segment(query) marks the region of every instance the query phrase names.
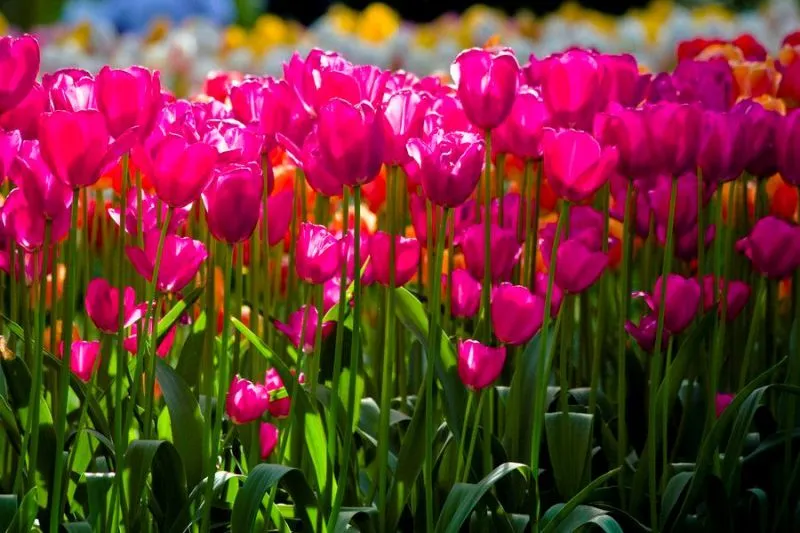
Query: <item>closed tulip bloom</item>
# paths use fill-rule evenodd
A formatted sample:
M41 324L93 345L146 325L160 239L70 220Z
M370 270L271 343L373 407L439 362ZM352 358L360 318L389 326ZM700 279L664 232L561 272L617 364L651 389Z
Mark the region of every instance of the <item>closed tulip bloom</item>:
M742 127L743 121L740 115L725 112L705 111L702 116L700 142L697 157L697 162L703 178L707 183L718 183L730 181L736 178L743 172L745 163L742 142L746 142L746 132Z
M506 150L512 154L523 159L542 159L542 148L541 144L544 128L550 124L550 115L540 95L532 88L524 86L519 91L511 111L509 115L493 134L493 147L497 146L496 139L505 139Z
M654 286L652 294L635 293L636 296L642 296L654 315L658 316L662 295L662 290L667 290L664 302L664 327L673 334L679 334L690 325L696 314L700 303L700 286L696 278L686 278L677 274L669 274L666 278L666 283L663 282L663 277L659 277Z
M636 58L630 54L611 55L607 54L602 54L597 57L603 68L605 85L608 92L608 101L617 103L627 107L634 107L643 100L646 78L640 74Z
M45 218L40 206L34 206L27 199L21 188L16 188L9 193L0 211L0 218L6 233L20 246L26 251L30 252L38 250L43 246L48 219ZM70 210L65 206L61 213L57 213L55 218L48 220L51 224L51 244L57 243L66 237L70 227Z
M317 325L319 318L318 312L315 306L305 306L305 305L290 314L287 323L282 322L274 319L273 323L277 330L287 337L295 348L301 349L306 353L310 353L314 351ZM332 332L335 327L335 322L323 322L322 327L322 339L324 339Z
M390 269L395 268L395 286L400 287L409 282L417 272L421 247L419 241L414 238L408 238L398 235L394 236L395 242L395 262L393 266L389 264L391 241L391 235L378 230L372 237L370 241L370 249L371 259L370 264L375 281L387 287L390 282Z
M100 331L110 334L117 332L119 327L119 304L120 290L111 286L105 278L95 278L88 284L85 299L85 305L86 313ZM135 290L131 287L126 287L123 293L123 315L122 328L128 328L143 317L147 307L145 303L135 305Z
M696 223L692 228L683 233L675 234L674 251L675 256L685 261L689 262L697 258L698 234L699 229ZM716 226L712 224L707 227L704 239L704 248L707 249L713 241L716 235ZM659 244L665 245L666 235L659 232L657 236Z
M274 141L276 134L280 133L290 139L297 145L302 145L305 137L311 129L314 123L314 110L300 97L295 89L285 80L276 80L272 78L267 78L264 83L264 94L259 118L262 132L266 137L268 146Z
M576 294L583 292L598 280L608 264L608 256L600 251L592 251L582 242L578 239L569 239L560 243L558 249L555 276L555 281L561 289L569 293Z
M731 321L735 320L746 305L751 293L750 287L747 283L737 280L726 281L722 279L717 279L717 285L715 289L714 285L715 277L712 275L706 275L703 279L703 285L704 311L708 312L716 306L721 317L723 303L722 299L727 289L726 321Z
M695 104L677 104L669 102L664 102L645 108L645 114L659 160L664 171L674 176L697 170L697 154L701 129L701 108Z
M19 131L9 131L7 132L0 130L0 183L4 182L5 178L9 176L13 167L23 141Z
M389 164L402 164L407 161L409 157L406 147L409 139L422 136L423 121L433 99L429 94L409 89L402 89L389 96L382 106L385 143L384 163Z
M484 345L475 340L468 339L459 341L458 346L458 374L463 384L471 390L480 390L489 386L499 377L502 372L506 357L506 346L493 347Z
M283 241L289 228L293 214L294 194L292 190L284 190L273 195L268 198L268 242L269 246L275 246Z
M12 108L22 101L34 85L39 71L40 61L40 52L37 40L33 37L27 34L17 38L9 36L0 38L0 115Z
M237 375L233 379L230 385L226 398L225 409L228 416L234 423L239 425L260 419L262 415L266 412L269 405L269 394L265 386L257 383L253 383L248 380L241 378Z
M758 220L749 234L737 242L736 247L739 252L744 254L750 261L753 268L758 272L771 279L782 279L788 276L800 266L800 226L771 215Z
M411 179L420 183L427 198L434 204L445 207L456 207L464 203L474 191L483 170L485 147L483 142L476 134L461 132L449 132L437 131L425 141L421 139L412 139L407 146L409 156L416 163L418 170L416 175Z
M733 72L728 61L722 58L713 58L715 59L701 61L685 60L679 62L672 75L672 81L679 95L679 101L687 103L695 102L701 104L704 109L716 111L724 111L730 108L735 101L734 78Z
M265 80L261 78L250 78L242 81L231 86L229 95L232 113L237 120L245 124L249 124L258 123L261 119L261 112L263 107L266 92L265 87Z
M201 265L208 255L205 247L202 242L186 237L180 237L176 235L167 235L164 241L161 260L156 287L160 291L170 293L180 292L196 275ZM159 231L155 230L144 235L144 249L129 246L125 249L127 255L137 273L149 281L152 279L160 236Z
M778 166L782 177L789 183L800 188L800 154L797 148L800 144L800 110L794 110L781 120L777 136L775 140L777 145Z
M89 382L97 365L101 346L99 341L87 341L80 340L72 342L71 347L70 369L75 376L85 383ZM60 350L59 357L63 355Z
M309 186L316 192L325 196L342 196L342 185L335 176L331 174L325 166L321 153L317 128L313 128L304 139L302 149L296 145L288 138L281 134L277 135L278 142L285 148L289 156L304 173Z
M246 165L232 164L218 169L215 177L203 193L203 198L206 210L209 230L216 239L231 244L242 242L251 236L259 220L264 182L259 164L250 163Z
M97 110L96 86L94 77L87 70L68 68L42 75L42 87L47 93L52 109L73 112L81 110Z
M500 125L511 111L519 84L520 68L516 58L510 49L488 50L476 48L471 48L460 53L452 64L450 70L451 76L457 87L458 96L469 119L474 125L483 130L490 130Z
M321 160L329 171L342 185L351 186L362 185L374 179L380 170L384 156L384 143L381 119L370 102L363 101L355 105L338 98L334 98L320 108L318 115L318 131Z
M240 122L231 118L226 119L210 119L203 126L202 142L215 148L219 154L218 163L223 164L237 163L246 164L261 160L261 156L264 151L264 139L262 135L255 132L252 127L248 128ZM274 184L271 182L272 175L270 174L269 190L271 191Z
M746 141L741 146L745 153L745 170L757 178L767 178L778 172L778 158L776 152L776 146L778 135L778 129L783 118L778 112L766 109L758 102L751 100L742 100L732 108L732 113L741 115L743 123L742 127L746 134Z
M199 142L192 143L184 137L170 132L156 143L150 154L151 159L145 162L145 170L153 183L157 197L172 208L181 208L197 200L210 181L218 155L216 150L207 144Z
M281 419L288 417L291 405L291 399L288 395L283 382L279 374L275 368L269 368L265 375L265 386L270 396L270 400L268 408L270 415L276 418Z
M626 179L649 178L654 173L661 170L654 140L650 132L644 111L640 109L625 109L618 106L611 106L607 112L598 114L595 118L594 133L603 146L612 146L618 149L618 170Z
M531 293L526 287L503 282L493 291L491 303L491 316L493 330L496 336L501 342L512 345L520 345L526 343L541 329L544 317L545 298L537 294Z
M652 352L655 346L657 333L657 324L658 320L656 314L649 314L642 317L637 325L630 321L626 321L625 326L626 332L635 340L642 350L648 353ZM662 333L662 349L667 347L670 334L669 331L664 330Z
M544 157L544 170L551 188L561 197L571 202L580 202L590 197L608 181L617 164L618 156L617 149L613 147L603 148L591 134L575 130L547 130L543 139Z
M54 220L64 215L65 211L68 211L72 203L72 190L55 177L41 155L38 141L24 141L21 146L14 170L14 181L23 192L28 203L32 209L41 212L45 219Z
M18 130L23 139L28 140L38 139L39 135L39 118L42 113L50 110L50 105L46 94L40 83L35 83L31 89L21 102L4 113L0 113L0 128L9 131Z
M728 406L732 403L735 398L735 394L725 393L717 393L715 397L715 407L716 417L719 418Z
M126 69L114 69L104 66L99 72L96 79L96 87L98 108L105 117L109 132L115 137L119 137L126 131L138 126L140 136L147 135L154 125L158 113L162 105L163 99L161 92L160 73L142 67L132 66Z
M72 189L93 185L97 182L103 171L116 162L122 154L130 149L134 141L132 137L122 138L112 144L103 116L98 111L85 110L74 112L58 111L42 114L39 125L40 149L43 157L56 177Z
M465 112L463 103L456 94L448 93L437 95L423 121L423 135L430 135L438 130L451 131L466 131L478 133L478 130L470 120Z
M509 279L514 266L519 259L521 249L516 237L516 231L502 228L492 223L490 230L491 252L489 265L491 278L494 283ZM474 278L479 280L483 280L485 269L484 224L474 224L464 233L461 243L467 269Z
M322 284L339 271L341 256L340 241L323 226L302 222L297 239L295 266L298 276L307 283Z
M259 442L260 456L262 460L266 460L278 445L279 439L279 429L274 425L268 422L261 422L259 430Z
M442 274L442 286L449 290L450 296L451 313L454 317L465 318L471 318L477 314L480 305L481 291L481 283L473 278L464 268L454 269L451 275L452 283L452 287L447 287L448 275Z
M608 92L604 66L595 53L576 48L547 58L543 63L543 69L541 73L542 93L543 99L550 112L553 124L568 128L585 129L591 128L595 114L605 108Z

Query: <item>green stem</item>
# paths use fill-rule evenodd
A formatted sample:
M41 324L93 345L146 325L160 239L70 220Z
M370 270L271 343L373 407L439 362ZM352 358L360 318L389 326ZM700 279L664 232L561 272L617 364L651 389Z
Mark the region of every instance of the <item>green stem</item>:
M477 392L479 396L478 404L475 413L471 437L462 477L460 482L464 483L468 482L472 464L472 460L476 443L480 419L484 404L484 400L487 394L482 390ZM432 441L428 446L432 448Z
M755 304L746 342L742 364L740 370L738 390L741 390L747 383L750 363L753 353L760 323L764 318L764 313L768 312L763 305L766 299L767 286L768 281L765 277L761 277L758 289L754 292L755 298Z
M543 178L543 164L540 162L537 169L536 176L534 205L533 222L533 226L532 231L530 225L527 226L531 240L530 268L529 273L530 277L529 282L529 288L533 289L535 285L538 239L538 233L540 220L541 200L540 202Z
M480 324L479 337L484 344L489 344L492 338L492 329L490 315L490 299L492 282L491 261L491 166L491 131L487 130L485 134L486 144L484 176L484 212L483 216L484 230L484 271L480 311Z
M462 478L462 473L465 462L464 450L467 439L466 437L468 429L468 423L474 397L474 394L468 394L468 400L464 415L462 426L461 437L459 440L459 445L457 457L457 466L455 478L456 482L460 481Z
M571 355L572 337L572 327L574 319L574 296L566 294L563 300L561 313L566 313L566 320L561 329L560 342L559 369L560 389L559 400L560 410L565 414L569 412L568 402L569 380L569 359ZM563 235L566 240L570 231L569 216L570 202L563 200L562 209L559 219L560 224L563 216ZM551 262L554 262L556 255L551 255Z
M662 412L663 410L662 419L662 477L661 490L664 491L669 480L669 445L668 432L669 410L670 406L669 399L669 395L665 394L663 399ZM664 390L670 390L670 384L671 374L670 369L672 360L674 336L671 336L669 340L664 368Z

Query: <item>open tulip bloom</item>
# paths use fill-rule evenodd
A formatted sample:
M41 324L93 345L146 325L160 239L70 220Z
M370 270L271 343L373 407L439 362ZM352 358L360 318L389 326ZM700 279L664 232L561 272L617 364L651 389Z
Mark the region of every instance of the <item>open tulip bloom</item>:
M0 37L0 522L13 530L172 531L338 531L349 526L382 532L529 529L538 533L603 528L608 531L800 531L797 509L800 366L800 33L762 45L753 36L678 45L671 72L651 71L653 53L613 55L558 43L552 56L514 55L527 40L478 9L481 46L441 61L453 21L435 22L429 54L451 74L429 74L404 26L377 3L357 17L344 10L317 30L357 55L361 47L376 64L359 64L332 50L290 54L262 33L298 36L271 18L218 35L201 22L151 34L143 66L75 68L40 73L40 41L48 67L62 35ZM379 58L403 47L420 72L385 70ZM221 69L195 81L213 59L271 71L271 77ZM622 40L651 23L628 16ZM351 27L370 35L346 40L340 32ZM475 38L472 22L457 30L460 39ZM92 49L105 50L102 32L92 37ZM131 35L112 63L128 56ZM226 43L218 59L208 47Z

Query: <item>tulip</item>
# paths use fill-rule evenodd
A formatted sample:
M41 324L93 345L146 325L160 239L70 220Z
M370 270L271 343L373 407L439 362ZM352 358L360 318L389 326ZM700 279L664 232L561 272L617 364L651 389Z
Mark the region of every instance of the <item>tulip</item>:
M384 146L382 122L371 103L364 101L354 105L339 98L334 98L321 107L318 114L318 131L321 161L330 173L341 185L358 186L371 181L379 172L383 160Z
M566 52L552 56L543 62L543 69L541 73L542 95L544 102L551 114L552 122L562 127L586 129L591 127L594 115L606 106L608 92L604 66L595 53L579 49L572 49Z
M372 237L370 241L371 266L375 281L387 287L390 282L390 269L394 268L395 286L400 287L409 282L417 272L418 263L421 249L418 239L403 237L399 235L394 236L395 244L395 265L389 265L391 235L378 230Z
M5 132L0 129L0 183L3 183L6 177L10 175L12 167L22 144L22 137L18 131Z
M795 110L782 119L775 139L779 170L783 179L796 187L800 187L800 156L797 149L800 144L800 110Z
M55 220L69 212L72 202L72 191L52 174L47 164L42 158L38 141L24 141L21 146L18 158L14 170L16 175L14 180L18 186L22 190L29 205L33 210L39 212L48 220Z
M600 251L591 251L581 240L574 238L559 243L555 276L555 282L563 290L569 293L576 294L583 292L598 280L608 264L608 256Z
M613 106L605 113L601 113L596 116L594 126L594 133L603 146L612 146L618 149L618 171L627 179L649 178L656 172L661 170L653 137L648 127L648 122L644 111L639 109L633 110Z
M38 42L34 37L27 34L17 38L9 36L0 38L0 114L11 109L23 100L35 83L40 64L40 52Z
M226 398L225 407L226 414L235 424L239 425L260 419L263 414L267 411L269 404L269 393L264 385L253 383L236 375L231 382Z
M648 353L652 352L655 346L657 333L657 326L658 318L653 314L649 314L642 317L637 325L630 321L626 321L625 326L625 330L635 340L642 350ZM667 347L670 334L669 331L662 331L662 350Z
M208 73L203 84L202 93L209 96L219 102L225 102L228 98L229 91L232 84L242 80L243 76L240 72L234 71L213 71Z
M260 217L262 195L264 184L260 167L253 162L246 165L232 164L218 169L213 180L203 193L203 199L207 214L207 221L210 233L217 239L232 245L248 239L255 229Z
M164 242L156 286L159 291L170 293L180 292L197 274L201 265L208 255L202 242L186 237L181 237L174 235L167 235ZM129 246L125 248L127 255L137 273L149 281L152 279L160 236L159 231L155 230L144 235L144 249Z
M687 173L678 177L662 175L656 178L653 188L646 193L655 222L658 236L662 243L665 239L668 228L672 179L678 180L673 230L676 234L683 234L696 226L698 213L697 202L697 176L693 173Z
M288 417L291 405L291 400L287 393L283 382L279 374L275 368L271 368L267 370L265 377L265 386L270 398L268 409L270 415L276 418L281 419Z
M163 101L161 91L160 74L142 67L134 66L124 69L114 69L104 66L99 72L96 79L96 88L98 108L105 118L108 129L112 136L118 137L135 127L139 128L138 135L143 136L147 135L153 127Z
M463 385L472 390L480 390L486 388L499 377L502 372L506 357L506 346L494 347L486 346L475 340L459 340L458 347L458 373Z
M749 234L737 242L736 249L747 257L756 271L771 279L782 279L788 276L795 270L800 267L800 226L771 215L758 220Z
M489 269L492 281L497 282L506 280L510 277L512 269L519 259L521 249L516 237L516 231L502 228L496 225L492 224L490 229L491 253ZM485 240L483 224L477 224L470 227L464 234L461 244L467 269L475 279L483 280L485 268L484 244Z
M384 164L404 164L409 157L406 147L409 139L422 136L423 121L432 101L430 94L407 89L402 89L388 97L382 106L385 143Z
M112 287L105 278L95 278L88 284L85 299L85 305L86 313L100 331L110 334L116 333L119 328L119 289ZM135 290L131 287L125 287L123 294L123 318L122 327L127 328L142 318L146 310L147 304L143 303L139 305L135 305Z
M304 173L309 186L316 192L325 196L342 196L342 184L326 168L322 159L318 133L315 127L306 136L301 149L294 144L291 140L281 134L277 135L278 142L286 149L287 153L294 162Z
M543 138L544 170L550 185L559 196L571 202L580 202L590 197L606 183L617 164L618 156L617 149L612 147L602 148L599 142L590 134L575 130L566 130L556 131L547 129Z
M268 145L273 142L278 132L291 140L295 144L301 146L306 136L314 123L313 109L299 97L295 89L285 80L277 81L271 78L267 78L264 84L264 93L259 117L261 126L261 132L266 136Z
M523 159L541 159L543 154L541 143L545 126L550 124L550 115L540 95L530 87L522 86L519 91L510 113L506 119L495 131L492 138L494 150L500 151L501 145L505 144L505 151Z
M541 328L544 319L545 299L537 294L531 293L526 287L502 282L492 294L491 307L491 316L493 332L500 341L512 345L519 345L527 343Z
M120 156L131 148L134 139L129 136L112 143L102 113L92 110L83 110L75 112L58 111L41 114L39 126L40 148L43 157L56 177L72 189L93 185L100 177L103 171L115 163Z
M169 354L173 346L177 330L177 326L173 326L163 337L156 349L156 355L163 359ZM131 334L123 340L123 348L129 353L135 357L138 353L138 324L134 323L131 328ZM148 339L152 334L152 319L148 328Z
M646 108L645 113L647 125L651 133L656 150L657 158L665 172L674 176L697 170L697 156L701 127L701 109L695 104L660 103Z
M745 131L742 126L743 121L741 115L711 111L705 111L702 116L700 142L697 157L698 166L706 183L717 183L730 181L737 178L742 172L746 163L743 157L744 151L742 144L746 139Z
M266 90L265 89L265 80L260 78L249 78L235 84L230 87L229 95L231 107L234 118L246 125L257 123L261 121L261 113L264 103Z
M39 83L35 83L25 98L14 107L0 114L0 128L5 129L7 131L18 130L24 140L29 140L39 139L39 118L42 113L50 110L50 104L46 92Z
M734 87L734 76L728 61L722 58L716 58L706 61L683 60L679 62L672 75L672 81L679 95L678 100L684 103L700 103L704 109L714 111L724 111L730 108L735 100Z
M500 125L510 113L515 99L519 83L520 67L511 49L503 49L492 51L475 48L460 52L451 66L451 76L457 87L458 96L470 121L482 130L490 130Z
M157 197L172 208L181 208L197 200L209 182L218 156L215 149L204 143L191 143L184 137L170 132L157 142L143 162L144 169L154 185Z
M544 272L538 272L535 274L534 281L533 294L537 295L542 298L543 303L544 302L547 294L549 279L549 275ZM555 316L558 314L563 297L563 292L555 282L551 288L551 306L550 315Z
M126 226L125 230L129 235L136 236L138 231L138 197L140 193L142 202L141 209L142 218L141 222L143 234L146 234L154 230L158 230L159 211L159 203L156 196L146 191L138 191L134 189L129 189L126 205ZM173 234L183 225L187 218L191 209L191 203L183 208L173 209L173 213L166 232ZM107 211L110 218L117 225L121 224L121 210L110 206ZM169 206L161 204L160 220L165 221Z
M76 340L71 343L70 369L79 379L85 383L89 382L96 367L100 353L101 346L99 341L90 341ZM60 350L58 355L61 359L63 350ZM63 342L60 346L63 348Z
M274 450L278 444L279 440L279 429L274 425L267 422L261 422L259 432L260 456L262 460L266 460Z
M451 312L454 317L465 318L471 318L477 314L480 306L481 290L481 283L477 281L464 269L454 269L451 275L452 287L447 287L448 275L442 275L442 286L450 290L450 304Z
M690 325L696 314L700 303L700 286L696 279L688 278L675 274L669 274L666 279L666 293L664 301L664 328L672 334L679 334ZM663 277L659 277L655 284L652 295L641 293L633 293L638 297L644 297L646 303L654 315L658 315L664 286Z
M340 244L341 260L346 261L347 267L347 273L348 279L353 279L356 271L355 264L354 235L354 231L350 230L339 239ZM359 271L363 268L370 254L370 237L362 230L360 235L359 260ZM366 278L367 271L371 272L371 268L364 272L364 278ZM364 285L369 285L366 281L362 280Z
M273 320L274 325L278 331L285 335L296 348L301 349L306 353L312 353L314 349L315 344L317 324L319 320L319 316L316 307L303 305L297 310L290 314L287 324L278 320ZM322 327L322 339L326 338L333 330L335 326L335 322L323 322Z
M456 207L464 203L474 191L483 170L485 145L477 135L470 133L437 131L426 141L419 139L412 139L407 146L408 154L418 169L410 179L420 183L427 198L436 205L447 207Z
M735 394L725 393L717 393L715 397L715 412L718 419L727 407L732 403L735 398Z
M746 141L742 143L741 148L744 152L745 168L747 172L759 178L768 178L778 171L778 158L776 152L776 141L782 115L774 111L766 109L759 103L752 100L743 100L735 105L732 109L732 113L741 115L742 129L746 134Z
M455 94L440 94L432 104L430 109L423 120L423 136L430 135L438 130L451 131L466 131L477 133L478 131L465 112L462 101Z
M18 245L27 251L34 251L40 249L44 243L47 220L40 208L32 205L28 201L22 189L18 188L11 191L5 200L0 213L0 219L5 229ZM69 230L70 224L70 210L65 207L61 213L56 214L55 218L51 220L51 244L55 244L65 238Z
M722 310L722 301L717 302L724 294L727 289L726 321L731 321L735 320L747 303L751 293L750 286L746 283L741 281L735 280L726 281L722 279L717 279L717 286L715 291L714 283L715 279L713 275L706 275L703 279L703 285L704 311L707 312L717 306L721 316Z
M574 206L569 211L568 232L562 232L560 239L561 243L568 239L577 239L591 252L601 251L603 247L603 237L604 215L590 206ZM553 242L558 222L552 222L540 229L539 236L541 253L546 264L550 264ZM608 249L616 244L617 239L609 235L607 243Z
M65 68L52 73L44 74L42 78L42 87L47 93L52 110L60 110L72 112L83 110L97 110L97 105L95 79L88 71L74 68Z
M675 256L687 262L697 258L698 246L698 226L695 224L692 228L683 233L675 234L674 251ZM715 225L711 225L706 228L704 240L704 246L706 250L716 237L716 229ZM665 235L660 233L657 237L658 241L661 245L665 245Z
M297 239L295 268L300 279L312 284L321 284L328 280L339 271L341 256L340 241L323 226L302 222Z
M608 92L608 101L617 103L627 107L634 107L642 101L647 78L640 74L636 58L629 54L613 55L603 54L596 57L603 69L605 86Z

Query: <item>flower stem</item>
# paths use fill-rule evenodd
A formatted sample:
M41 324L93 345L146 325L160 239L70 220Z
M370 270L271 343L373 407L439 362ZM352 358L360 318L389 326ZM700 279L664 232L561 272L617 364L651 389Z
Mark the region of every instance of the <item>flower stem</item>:
M480 324L479 337L484 344L489 344L492 337L492 329L490 317L490 302L492 275L491 268L491 194L492 189L491 182L492 175L491 170L492 165L491 158L491 130L487 130L485 134L486 144L486 149L484 173L484 211L483 215L484 231L484 271L480 311Z
M631 281L631 268L633 245L633 226L632 221L635 192L632 181L628 180L624 206L621 275L622 280L620 314L618 321L617 342L617 442L617 465L621 467L625 464L627 450L626 398L627 394L626 379L626 360L627 356L625 324L628 318L630 303ZM625 507L626 493L624 486L624 474L626 469L620 467L620 475L618 484L620 489L620 497L623 507Z
M484 400L487 395L486 391L478 391L479 398L475 413L471 437L467 455L465 461L461 482L464 483L468 482L472 464L472 460L476 443L480 420L484 404ZM429 447L433 446L431 441Z
M540 203L543 177L543 164L540 162L537 168L535 184L534 210L533 217L533 229L527 224L527 230L531 236L529 280L528 284L529 288L533 289L535 285L538 239L538 233L540 220L541 201Z
M468 428L468 422L474 398L474 394L468 394L468 402L464 413L464 417L462 426L461 437L459 441L459 447L457 457L457 466L455 478L457 483L462 477L462 471L465 463L464 450L467 440L466 436Z

